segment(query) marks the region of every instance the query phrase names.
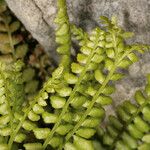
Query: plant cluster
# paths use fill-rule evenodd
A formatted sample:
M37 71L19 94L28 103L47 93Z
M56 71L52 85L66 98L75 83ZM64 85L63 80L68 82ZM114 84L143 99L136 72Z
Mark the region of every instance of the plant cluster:
M46 72L46 68L41 67L41 61L36 62L32 59L34 55L27 61L31 52L28 53L28 42L19 37L20 23L17 21L12 21L11 16L7 12L5 3L1 0L0 9L0 50L1 54L0 63L0 150L16 150L20 149L31 150L51 150L55 149L60 150L101 150L105 149L128 150L133 149L148 150L150 146L150 137L149 133L150 127L150 107L149 103L150 97L150 75L148 75L148 81L145 90L142 92L138 91L135 95L136 104L132 104L130 101L126 101L117 108L116 116L109 116L110 123L105 128L101 125L105 117L105 106L112 104L111 94L115 92L114 82L121 79L125 76L120 69L126 69L139 59L137 53L143 53L149 49L149 45L139 44L127 44L125 40L133 36L133 34L125 31L117 25L115 16L110 20L104 16L100 18L104 27L96 27L89 33L84 32L83 30L70 23L67 11L66 0L57 0L58 11L55 22L58 26L55 33L57 46L57 51L60 56L60 62L56 68L51 70L49 77L45 72L46 80L40 90L34 89L36 80L34 79L35 73L35 67L37 66ZM76 40L80 48L74 59L72 59L72 40ZM8 59L4 59L5 55L13 60ZM36 53L39 58L40 61L41 57ZM29 94L31 90L33 94Z

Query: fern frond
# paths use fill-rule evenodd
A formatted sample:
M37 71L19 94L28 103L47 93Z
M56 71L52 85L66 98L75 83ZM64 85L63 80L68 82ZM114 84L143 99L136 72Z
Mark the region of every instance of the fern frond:
M54 70L50 61L51 60L50 58L43 49L31 36L24 28L23 26L10 11L7 6L4 0L1 0L1 4L0 5L1 9L0 18L0 60L3 62L10 63L19 59L21 59L26 65L23 69L23 80L25 87L25 92L28 96L29 97L35 93L39 87L39 77L43 80L47 79L50 71ZM45 77L43 79L43 75L44 73ZM45 71L49 69L50 70L46 72ZM50 68L51 65L51 69L48 68ZM38 74L35 73L38 72Z
M14 55L13 56L12 60L13 59L15 60L17 56L15 54L15 45L19 44L22 40L22 37L18 34L16 34L16 32L20 27L20 22L18 21L12 21L12 16L8 14L7 8L5 3L4 3L2 4L1 5L1 6L5 7L5 11L4 9L2 13L1 11L0 18L0 51L1 53L6 55L6 56L10 54Z
M73 135L75 133L77 134L79 129L83 126L84 126L84 122L86 122L90 113L95 106L95 105L98 101L102 106L103 102L102 102L104 98L104 104L106 101L106 105L107 103L106 99L109 94L112 94L113 90L113 89L109 84L110 81L117 80L121 78L122 78L122 74L117 73L117 69L120 68L125 68L127 67L137 60L137 56L132 52L136 50L136 46L139 50L141 46L142 49L142 46L132 45L125 46L124 43L122 34L126 34L121 29L111 22L109 23L112 24L111 29L106 30L106 32L102 31L98 36L98 40L95 53L101 53L103 47L103 55L105 59L98 63L97 64L101 63L102 64L102 61L105 64L104 67L99 69L99 67L91 68L94 69L89 71L94 71L96 81L99 82L98 88L96 89L90 87L90 91L89 95L92 96L91 100L88 105L87 109L83 114L83 116L79 119L78 123L74 126L73 130L72 130L68 133L66 137L66 141L68 141ZM89 37L90 40L86 46L86 51L90 46L91 50L94 46L93 42L96 38L95 34L94 36L92 35L93 36ZM73 64L77 67L72 67L73 71L76 71L73 73L79 73L82 67L81 65ZM81 63L85 62L88 64L88 60L86 61L86 57L83 58ZM88 87L86 84L86 88L82 91L84 94L84 90L88 92ZM108 104L112 102L111 101L109 97L108 100ZM107 73L104 73L104 70L107 70ZM90 61L92 62L92 60L90 57ZM79 70L75 69L79 67ZM94 87L97 87L96 83ZM83 134L79 135L83 137ZM105 37L101 36L104 35Z
M9 65L4 63L0 61L0 85L1 83L0 88L1 93L0 96L0 136L6 137L10 137L9 136L13 131L15 127L15 125L14 125L16 121L14 117L14 114L20 111L21 107L24 102L25 97L24 96L24 86L22 80L22 76L21 72L23 65L24 64L20 61L16 61L18 62L10 64ZM7 145L2 145L5 146Z
M82 30L84 29L79 28L75 25L72 24L71 27L71 32L75 38L75 39L79 41L79 45L81 46L85 44L88 39L88 34L87 33Z
M119 27L111 21L108 20L109 26L104 30L97 27L92 32L88 37L86 43L81 47L80 52L77 56L77 61L71 63L71 71L64 72L64 65L60 65L53 73L49 81L45 83L44 87L38 96L34 100L26 110L23 118L17 128L17 131L14 135L19 131L22 126L26 130L32 131L36 138L40 140L43 139L44 143L42 147L44 149L48 146L61 149L68 146L71 147L80 148L75 144L77 139L86 143L91 143L91 148L93 144L88 140L95 134L96 128L103 119L105 113L103 108L105 104L106 105L111 104L112 100L110 96L114 91L113 81L120 79L124 76L118 72L118 68L126 68L130 66L133 62L137 61L137 57L133 52L147 49L148 47L144 45L126 45L124 42L124 38L125 32ZM53 128L42 128L36 125L40 118L42 118L43 122L47 124ZM52 109L46 109L49 104ZM74 141L72 145L70 138ZM28 147L29 146L34 144L28 143ZM80 144L80 147L82 149L83 144ZM28 118L26 121L26 116ZM35 145L39 143L34 143ZM10 140L13 141L13 138ZM41 133L43 136L41 137ZM65 145L67 142L67 146ZM26 147L26 143L24 146Z
M76 147L75 145L70 143L70 138L77 137L73 140L83 138L83 141L88 143L91 142L84 139L89 139L93 136L96 131L96 127L97 127L104 116L104 111L103 106L110 104L112 100L109 95L114 92L114 87L110 83L123 77L118 71L119 68L126 68L134 62L137 61L136 56L133 52L137 49L137 50L147 48L146 46L134 45L125 45L122 31L119 27L116 32L116 25L112 25L112 29L102 30L99 28L94 29L92 33L88 36L88 40L86 44L81 47L81 53L77 57L77 62L73 62L71 65L72 72L68 73L69 72L63 73L63 66L56 69L52 76L51 83L51 87L49 82L47 83L48 87L46 88L49 92L50 102L51 107L55 110L46 110L46 105L50 105L48 101L43 101L43 107L40 103L34 104L31 115L35 116L34 121L40 116L46 124L54 125L51 130L45 129L45 132L50 134L45 134L44 139L46 138L43 148L46 148L48 144L55 148L59 146L60 150L63 146L66 147ZM37 139L39 134L44 130L33 126L32 129ZM28 118L33 122L33 118ZM52 81L55 83L52 85ZM76 136L73 135L76 133ZM67 146L64 144L67 143ZM82 147L82 144L79 145ZM34 115L37 114L38 116Z
M24 37L23 36L20 32L22 27L20 22L14 18L8 9L6 3L3 1L0 6L5 8L0 14L0 51L0 59L2 62L11 63L17 61L18 59L22 59L20 60L24 61L28 51L28 45L25 41ZM25 68L24 73L23 71L24 76L23 74L24 81L25 87L29 87L28 85L29 79L28 81L24 78L26 75L24 74L31 74L31 71L33 74L33 68L32 70L30 66L30 70ZM36 85L34 83L35 87L35 88L32 89L36 89ZM32 78L34 75L31 77ZM27 92L29 93L28 90ZM32 87L34 87L33 85ZM37 85L37 82L36 83ZM13 87L12 88L13 90Z
M67 13L66 0L58 0L57 5L58 3L58 13L56 17L55 22L58 26L58 27L55 34L56 34L56 43L60 44L59 45L56 51L61 55L62 55L60 66L62 64L65 68L66 69L68 68L70 61L71 45L71 40L70 25L69 18Z
M137 91L135 94L135 98L136 104L134 104L129 101L125 101L119 106L118 106L116 114L118 116L109 116L109 125L106 126L106 131L101 135L102 143L106 148L107 149L114 149L118 150L127 149L132 149L145 150L149 149L150 145L150 138L149 134L150 128L150 104L149 106L150 100L150 75L148 75L148 82L146 86L144 91Z
M24 34L21 33L21 29L20 22L18 21L13 21L16 20L12 15L8 9L5 2L4 1L0 1L0 6L1 10L0 15L0 62L1 66L0 69L0 73L2 85L1 89L1 91L2 89L0 101L1 99L1 106L0 107L1 111L0 115L1 121L0 134L2 138L0 137L2 140L0 143L0 148L6 149L10 149L13 147L12 143L8 145L9 136L11 137L16 127L19 123L21 118L20 114L23 115L22 109L22 105L27 103L31 96L35 91L38 84L37 80L35 80L35 70L28 64L24 67L22 66L24 66L22 61L27 61L27 57L28 47L27 38L22 39ZM13 143L14 142L20 143L26 139L26 137L27 133L18 130L19 132L16 133L13 139ZM41 60L40 60L40 64L43 61ZM45 65L44 63L39 65ZM42 58L41 56L40 59Z

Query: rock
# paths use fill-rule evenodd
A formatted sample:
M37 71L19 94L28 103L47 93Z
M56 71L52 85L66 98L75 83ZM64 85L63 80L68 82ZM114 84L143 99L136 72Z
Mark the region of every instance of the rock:
M96 25L100 25L99 16L104 15L110 17L115 14L118 18L119 22L126 30L135 32L136 35L133 41L137 42L150 43L150 15L149 11L150 7L150 1L148 0L105 0L67 0L68 4L68 10L70 21L77 24L85 29L89 29L96 26ZM54 30L55 26L53 22L57 11L56 2L58 1L54 0L6 0L10 8L21 21L25 25L26 29L30 31L33 36L48 50L53 50L54 44Z
M86 30L89 30L97 25L100 25L99 16L104 15L110 17L115 14L118 17L119 23L122 27L128 31L131 31L135 33L135 37L128 42L138 42L147 44L150 43L150 0L67 0L68 6L68 10L70 21L82 27ZM55 17L57 9L56 4L56 0L6 0L10 8L21 21L25 25L26 29L30 31L34 38L35 38L44 46L47 51L48 49L52 53L55 46L54 37L54 33L55 25L53 21ZM117 92L113 96L115 100L114 106L122 101L122 100L131 98L136 89L143 88L145 81L145 77L144 79L146 73L150 73L150 54L148 53L141 57L140 61L134 65L130 67L129 72L129 76L122 80L116 84Z
M46 21L45 21L43 13L36 3L32 0L13 0L9 0L7 1L6 1L11 10L13 11L18 18L25 26L28 31L32 34L34 38L38 40L45 48L47 50L51 47L51 43L53 43L53 36L52 38L53 33L53 29L50 24L50 27ZM47 5L50 6L50 4ZM44 2L43 0L41 1Z

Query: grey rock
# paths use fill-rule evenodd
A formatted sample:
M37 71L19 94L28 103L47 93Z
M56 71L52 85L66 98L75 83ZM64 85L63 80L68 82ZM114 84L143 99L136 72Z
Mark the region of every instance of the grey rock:
M33 36L33 37L37 38L38 41L47 48L47 43L50 43L52 41L50 35L50 26L49 28L47 24L43 19L43 15L42 13L35 4L32 0L13 0L7 0L8 4L17 17L20 19L27 29L28 30L30 31Z
M99 16L104 15L110 17L115 14L118 18L120 25L124 27L126 30L135 32L135 38L131 41L137 42L150 43L150 10L150 0L125 0L127 1L121 0L67 0L68 4L68 12L70 17L70 21L77 24L85 29L89 29L96 26L96 25L100 25ZM58 2L55 0L6 0L10 8L22 22L25 26L40 43L47 49L53 49L54 43L54 30L55 26L53 21L55 17L57 10L56 3Z
M86 30L89 30L97 25L100 25L99 16L104 15L110 17L114 15L118 17L119 23L122 27L128 31L131 31L135 33L135 37L128 42L138 42L147 44L150 43L150 0L67 0L68 6L68 10L70 21L82 27ZM34 38L35 38L44 46L46 50L49 50L52 54L55 46L54 38L54 33L55 25L53 21L55 17L57 9L56 4L56 0L6 0L10 8L21 21L25 25L26 29L30 31ZM138 89L143 87L145 83L145 74L150 72L150 54L146 53L141 57L140 61L130 67L127 77L119 82L116 83L117 92L112 96L115 100L114 108L121 100L132 98L133 93Z

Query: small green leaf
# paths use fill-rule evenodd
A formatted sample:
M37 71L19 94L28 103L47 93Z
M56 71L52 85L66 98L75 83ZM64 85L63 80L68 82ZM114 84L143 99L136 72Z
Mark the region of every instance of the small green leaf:
M82 126L87 127L94 128L98 126L100 122L100 120L99 119L90 117L91 118L85 119L85 120L82 124Z
M30 111L28 115L28 118L32 121L38 121L40 118L40 116L36 114L32 111Z
M114 63L111 59L107 58L106 60L105 58L105 68L109 71L113 68L114 64Z
M22 133L18 133L15 138L14 141L18 143L22 143L26 138L26 135Z
M57 148L59 146L63 143L63 139L62 138L58 136L54 136L50 141L49 143L53 148Z
M92 142L90 140L86 140L83 138L76 136L74 136L74 145L76 146L77 150L94 150L94 148Z
M138 57L135 55L137 54L131 53L128 55L128 57L133 63L138 61Z
M148 121L149 123L150 119L150 107L149 106L145 106L147 107L144 107L142 111L144 118L144 120Z
M137 128L138 129L142 132L146 132L145 133L149 131L150 127L149 126L140 116L138 116L134 118L134 121L135 125Z
M126 39L128 38L132 38L134 35L134 33L130 32L123 32L125 33L121 34L122 37Z
M89 116L96 117L101 117L99 118L104 117L105 113L105 110L103 108L99 108L96 107L92 108L92 109L89 114Z
M58 79L61 78L64 70L64 67L62 66L58 67L52 74L52 75L54 79Z
M125 60L122 60L118 66L118 67L123 68L127 68L133 63L129 60L127 59L123 59Z
M9 149L7 144L4 144L0 143L0 146L1 150L8 150ZM1 8L0 10L1 12Z
M37 104L36 103L33 107L33 111L37 114L42 114L44 111L44 109L42 108L43 107Z
M6 128L2 128L0 131L0 135L5 137L10 135L11 133L11 128L9 127L4 127Z
M70 49L70 45L66 44L59 46L56 51L60 54L66 54Z
M137 139L141 139L143 137L143 133L137 129L135 125L134 124L130 124L127 128L131 136Z
M58 109L62 108L65 104L66 103L66 99L58 96L51 96L50 98L50 102L53 108Z
M138 148L138 150L149 150L150 144L144 143L145 144L141 144Z
M103 139L103 143L106 145L112 145L113 143L113 138L108 134L104 134Z
M62 97L66 97L70 95L72 91L72 88L70 87L63 87L60 89L56 89L57 93Z
M117 120L119 119L113 116L109 116L109 120L110 122L116 129L121 130L123 126L119 120Z
M90 54L92 51L92 49L88 47L84 46L83 47L82 46L80 50L83 54L87 55L91 55Z
M137 147L137 143L136 139L135 139L127 133L125 131L122 136L123 141L132 149L138 148Z
M25 148L25 150L43 150L42 144L40 143L28 143L23 145Z
M87 56L83 54L80 54L80 52L77 56L77 60L79 63L86 64L87 60Z
M140 91L136 91L135 95L135 99L138 104L143 105L144 104L146 100L142 92Z
M22 77L24 82L28 82L28 81L32 80L35 74L35 70L31 68L28 68L23 71L23 76Z
M120 119L126 122L130 120L129 119L132 117L121 107L123 106L119 106L117 109L117 113Z
M96 130L89 128L79 128L81 129L77 130L76 134L80 136L81 137L88 139L90 138L95 134Z
M64 150L77 150L75 146L71 143L69 143L69 142L65 144Z
M106 49L106 53L109 58L114 58L115 57L115 53L113 49L109 48L110 49Z
M102 84L103 83L105 79L105 75L99 70L96 70L94 74L95 75L95 79L100 83Z
M56 36L62 36L68 34L69 30L69 25L65 23L63 25L59 27L60 28L56 31L55 35L56 33Z
M87 98L83 96L75 96L71 103L71 106L77 109L78 108L82 107L82 105L86 102Z
M112 102L112 98L107 96L104 96L100 95L96 101L98 104L102 105L102 106L111 104Z
M78 79L78 77L73 74L69 73L65 73L64 76L64 78L68 84L73 84L77 83Z
M50 133L50 129L48 128L35 128L33 131L36 138L39 139L46 139L47 137Z
M144 137L142 139L142 141L150 144L150 134L148 134L144 135Z
M67 44L70 40L70 36L68 36L68 33L67 35L59 36L56 37L56 43L61 44Z
M124 103L123 101L123 107L125 108L126 112L131 113L129 114L133 114L136 113L138 109L137 108L136 106L129 101L125 101Z
M75 73L79 74L83 71L84 67L77 63L72 63L71 68L73 73Z
M56 122L58 118L59 117L55 114L50 113L46 112L43 112L42 115L42 117L45 123L56 123Z
M61 135L66 135L72 128L73 130L73 125L69 124L65 124L67 125L60 125L56 130L57 133Z
M30 121L26 120L23 124L22 126L25 130L30 131L34 129L35 127L36 129L36 124L35 124Z
M116 81L122 79L125 75L120 73L116 73L112 75L111 80Z
M17 46L15 54L16 56L16 58L24 58L26 55L28 51L28 45L27 44L24 44Z
M10 31L13 32L17 31L20 27L20 22L18 21L16 21L10 24Z

